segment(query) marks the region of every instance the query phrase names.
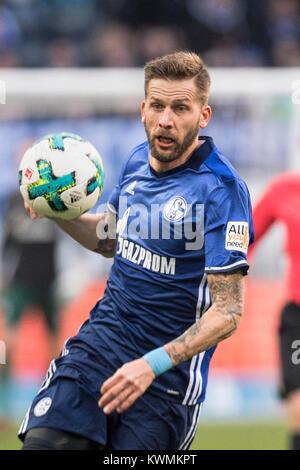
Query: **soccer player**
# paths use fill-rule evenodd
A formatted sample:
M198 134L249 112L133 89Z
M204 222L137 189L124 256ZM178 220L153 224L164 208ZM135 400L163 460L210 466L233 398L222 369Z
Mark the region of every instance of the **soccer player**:
M300 450L300 366L299 362L300 334L300 247L299 239L300 223L299 203L300 199L300 174L290 172L276 177L268 186L254 208L253 214L256 242L261 239L270 227L276 222L281 223L285 226L287 239L285 246L289 261L288 280L288 302L284 307L281 313L281 319L279 331L280 343L281 375L281 396L287 401L288 417L290 433L290 448L294 450Z
M148 140L133 149L120 175L119 181L109 200L107 213L82 216L72 222L56 221L61 228L85 247L114 260L103 298L96 305L76 336L68 340L60 357L51 363L46 379L26 415L19 432L20 439L25 440L23 449L86 449L139 450L188 449L194 437L205 397L209 364L217 343L233 334L239 325L243 310L243 278L248 269L246 255L249 242L253 237L250 197L247 188L230 163L219 151L210 137L199 136L199 130L207 127L212 111L208 103L210 76L200 56L187 52L179 52L150 61L145 67L145 98L140 108ZM117 217L117 238L113 229Z

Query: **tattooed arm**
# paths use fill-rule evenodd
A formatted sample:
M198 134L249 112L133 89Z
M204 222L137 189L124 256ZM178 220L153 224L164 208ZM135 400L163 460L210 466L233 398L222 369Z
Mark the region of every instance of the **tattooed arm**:
M232 335L239 325L243 311L244 284L242 271L236 271L231 273L219 274L212 274L208 275L208 283L212 304L208 311L186 331L179 337L164 346L170 357L174 366L189 359L198 353L206 350Z
M179 337L164 346L172 362L173 367L191 358L196 354L208 349L229 336L238 328L243 310L243 275L241 271L236 271L232 273L208 275L208 283L212 301L212 305L202 317ZM103 408L105 413L109 414L115 410L122 413L131 406L139 396L143 394L151 384L155 377L153 370L143 357L125 364L111 377L105 381L101 388L101 397L98 405Z

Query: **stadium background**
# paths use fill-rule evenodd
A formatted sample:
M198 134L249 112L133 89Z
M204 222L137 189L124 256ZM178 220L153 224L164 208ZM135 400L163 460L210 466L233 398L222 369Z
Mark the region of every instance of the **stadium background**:
M300 105L293 101L294 85L300 76L300 2L296 0L101 0L10 0L0 2L0 78L6 85L6 104L0 104L0 241L5 230L4 221L7 198L17 187L17 165L26 145L42 135L63 130L77 133L92 142L102 154L107 177L100 204L105 202L118 177L119 168L131 147L146 138L137 111L142 92L142 66L145 61L162 54L186 48L202 53L212 73L214 118L207 131L246 179L254 201L270 178L279 172L299 167L300 147ZM208 398L194 448L285 448L284 412L277 398L278 364L276 337L279 309L285 300L284 272L286 262L283 255L284 235L282 228L276 226L255 252L251 274L247 280L246 312L242 326L234 337L220 345L213 360L208 389ZM62 302L61 315L60 342L74 333L103 289L110 262L85 251L61 233L57 258L59 269L57 294ZM44 323L35 310L28 310L18 330L18 343L13 355L13 371L10 413L11 428L0 429L0 449L19 446L13 436L14 425L25 411L45 372L49 358ZM0 318L0 339L5 338L3 314ZM0 404L0 417L6 415Z

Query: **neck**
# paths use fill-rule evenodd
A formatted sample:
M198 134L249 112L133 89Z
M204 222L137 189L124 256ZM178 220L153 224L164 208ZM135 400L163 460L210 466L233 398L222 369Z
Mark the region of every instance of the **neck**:
M203 141L199 140L197 136L197 140L195 140L187 150L177 159L173 161L169 162L162 162L154 158L150 153L149 157L149 161L151 166L155 171L159 173L161 172L165 172L173 169L187 162L192 155L194 151L202 145Z

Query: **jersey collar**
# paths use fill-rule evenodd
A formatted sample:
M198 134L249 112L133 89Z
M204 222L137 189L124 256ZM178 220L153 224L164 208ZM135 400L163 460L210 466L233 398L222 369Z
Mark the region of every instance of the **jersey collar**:
M163 172L158 172L152 168L149 162L149 167L152 174L158 178L162 178L179 172L187 168L198 169L201 164L205 161L212 151L214 147L214 143L212 138L208 136L199 136L199 141L204 141L202 145L195 150L187 161L173 169Z

